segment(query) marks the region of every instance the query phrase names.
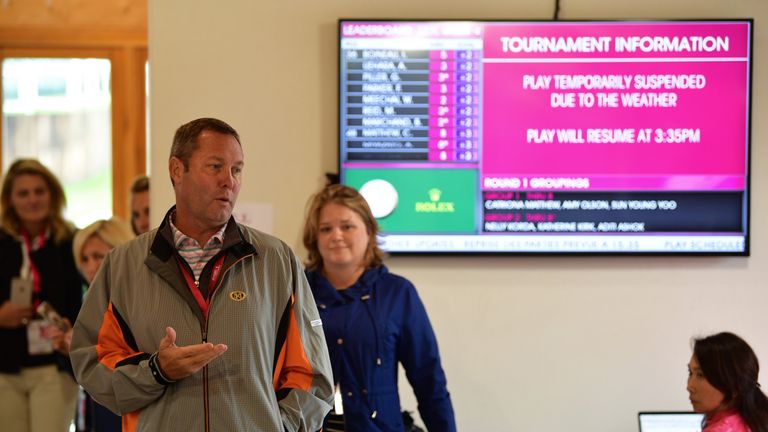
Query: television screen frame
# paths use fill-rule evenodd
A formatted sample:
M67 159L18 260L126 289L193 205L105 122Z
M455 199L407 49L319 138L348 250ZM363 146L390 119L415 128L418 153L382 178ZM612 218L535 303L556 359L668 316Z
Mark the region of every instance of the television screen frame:
M340 182L360 189L363 194L368 200L374 213L378 219L381 230L379 234L379 242L384 251L392 255L513 255L536 256L540 255L573 256L611 256L616 255L623 256L627 255L632 256L739 256L749 257L750 253L750 239L751 229L750 218L751 204L750 200L751 190L751 174L752 116L752 99L753 65L754 61L753 50L754 28L754 20L749 18L703 19L658 19L626 20L622 19L612 20L533 20L473 19L469 20L455 19L374 19L352 18L343 18L338 20L338 37L337 41L338 55L338 124L338 170ZM521 42L524 37L516 37L517 33L511 32L503 33L495 32L493 36L505 35L494 39L488 39L495 42L497 46L493 48L497 52L511 53L518 54L523 53L523 57L528 56L528 60L538 57L538 61L531 63L547 64L546 54L554 57L571 55L580 63L595 63L595 71L588 75L609 76L613 75L620 76L617 72L609 72L610 68L599 66L604 63L587 59L595 54L596 50L601 49L595 45L599 42L598 36L619 38L617 35L624 35L618 30L623 26L636 26L658 25L659 31L664 26L693 26L700 24L715 26L716 25L731 24L746 25L747 34L738 40L746 43L746 47L737 46L734 50L740 49L744 57L740 57L736 54L734 55L735 61L743 61L746 56L746 72L744 93L745 105L743 114L745 147L743 157L743 167L744 171L742 175L733 175L709 176L703 180L694 176L678 176L669 179L649 178L642 185L635 180L620 179L618 174L613 179L608 176L604 179L596 178L590 179L589 172L581 176L574 175L570 178L563 176L559 178L535 176L520 176L513 179L507 178L492 178L482 175L480 166L488 164L482 160L483 144L481 141L480 150L475 150L474 156L470 153L470 158L474 157L475 165L474 169L469 165L463 165L454 162L453 167L459 167L451 172L451 177L462 176L476 183L474 207L471 212L474 218L474 230L468 233L460 232L445 232L437 234L429 233L412 233L406 230L398 231L387 229L387 219L399 205L406 203L410 206L415 205L412 209L419 210L420 205L422 210L436 214L449 211L457 211L462 202L455 201L451 198L445 198L448 194L443 193L446 188L438 186L419 192L426 195L421 201L414 202L413 196L403 198L403 189L409 189L412 184L408 179L400 179L400 189L393 187L393 181L385 177L393 172L385 172L382 180L378 178L376 159L360 159L350 164L346 159L349 150L347 143L357 136L349 136L350 129L357 129L358 135L362 129L363 123L354 124L360 128L351 127L349 115L345 98L349 97L348 85L345 73L350 73L345 64L346 59L345 48L358 51L361 57L363 50L375 51L388 50L393 52L394 57L397 57L397 50L408 51L408 48L399 48L404 43L413 43L413 40L391 44L385 38L396 33L402 37L410 37L414 35L400 30L404 27L410 27L410 31L422 32L418 29L425 29L424 33L431 34L435 40L415 42L422 47L427 46L424 50L432 51L432 55L437 51L453 51L458 54L462 50L474 50L478 50L474 36L478 34L477 26L487 26L479 31L483 38L488 29L505 24L527 30L538 27L551 29L557 27L564 29L572 29L561 33L554 32L560 37L560 45L555 44L553 37L551 44L546 39L550 37L545 31L541 36L548 35L549 36L539 38L537 46L532 43L534 36L530 36L527 41ZM653 211L659 212L662 207L666 205L668 210L676 210L685 209L692 215L688 209L696 208L698 198L695 193L684 193L694 191L703 192L707 191L713 193L720 188L725 192L715 196L722 196L725 203L729 203L735 208L734 202L740 202L740 212L737 217L734 213L730 216L732 227L736 220L740 221L742 231L734 232L730 235L724 232L718 233L713 231L705 238L692 232L678 231L669 231L671 234L666 234L662 231L642 234L632 233L632 230L639 226L644 227L647 222L625 222L607 222L603 225L599 218L594 220L568 221L569 223L561 224L564 228L574 230L573 226L578 226L581 230L581 222L586 222L583 226L588 227L592 222L591 231L577 232L547 232L543 234L536 228L543 227L556 226L555 222L562 215L567 214L562 206L567 204L574 205L582 213L591 209L578 204L588 201L587 206L593 205L599 206L598 210L615 211L614 214L627 209L627 203L637 212L646 211L649 215ZM672 144L687 144L700 143L702 139L699 130L692 125L690 128L677 127L671 128L662 127L649 129L651 133L646 138L650 137L651 141L660 140L655 143ZM585 141L589 143L597 143L607 146L628 145L632 144L620 144L622 137L612 133L619 130L619 126L610 127L606 124L605 129L591 128L574 128L572 132L566 133L563 143L569 143L568 138L575 141L581 139L581 143L585 142L584 134L590 131L592 141ZM677 100L682 100L692 94L697 89L694 78L697 74L693 72L680 73L676 76L690 75L691 79L687 81L690 88L672 89L666 93L673 94L665 99L660 96L648 102L648 98L639 103L659 104L662 110L666 107L676 107ZM552 91L549 95L544 95L550 105L542 107L552 112L583 108L576 96L567 96L567 91L560 92L559 99L552 95L557 92ZM530 72L528 76L516 82L526 81L526 91L530 93L546 93L551 87L541 87L541 77L554 76L554 73L538 73ZM516 135L521 140L526 139L530 145L551 144L553 141L548 141L543 129L537 129L529 126L526 136ZM513 222L516 231L519 227L522 231L501 234L483 233L487 226L495 227L504 226L512 226ZM689 57L702 57L706 55L682 51L666 56L672 57L676 54L680 55L679 64L689 64L698 61ZM384 117L389 114L381 109L389 103L384 99L380 99L383 101L377 108L375 99L367 109L379 110L367 118ZM433 122L438 113L433 105L437 100L432 98L436 87L430 87L429 97L423 101L429 100L429 121ZM658 57L653 48L643 53L642 41L638 42L638 38L634 38L634 49L639 52L638 57ZM583 189L591 188L592 186L584 186L585 182L589 185L591 179L591 185L597 185L592 198L585 200L574 198L574 194L584 194ZM591 42L587 41L583 43L574 44L572 40L584 35L580 33L568 33L574 29L587 29L586 35L594 38ZM474 65L483 65L482 73L488 75L485 63L503 63L503 60L484 57L478 61L476 56ZM664 75L664 72L645 72L641 69L632 76L646 77L644 83L649 86L653 84L647 76L652 75ZM454 152L448 154L456 157L461 151L455 148L461 143L458 136L457 128L453 128L451 137L456 139L452 141ZM377 72L380 77L382 73L392 74L393 70L388 70L386 65L378 69L374 66L369 77L375 81ZM427 136L430 138L423 140L429 142L429 158L433 158L433 152L441 149L433 145L440 137ZM498 213L492 213L486 204L492 201L503 206L512 206ZM565 54L561 52L553 52L557 49L564 50L563 40L567 41L570 36L572 54ZM442 79L438 70L432 70L432 66L428 66L428 71L423 72L429 74L431 80ZM386 124L385 120L378 119L379 123L371 122L371 124L385 125L381 130L385 130L389 126L395 125L396 128L402 124L395 122ZM603 107L606 111L609 107L617 108L617 99L608 100L603 96L603 103L614 103ZM459 81L460 75L458 69L452 69L453 75L447 75L449 80ZM372 172L362 174L362 178L369 174L368 181L360 181L361 175L355 171L355 167L363 171L368 170ZM623 50L630 50L628 40L633 41L631 31L624 41ZM493 225L487 225L489 213L501 222ZM528 182L530 178L531 183L537 180L537 185L546 188L530 190ZM624 181L628 186L624 189L611 190L610 185L622 184ZM417 165L430 165L428 161L415 164L406 160L396 170L408 164ZM526 207L533 202L531 208L538 206L546 210L536 213ZM685 189L670 189L669 184L686 184ZM454 106L450 107L457 114L463 105L456 106L458 99L453 99ZM358 25L357 30L349 31L345 34L345 25ZM488 40L480 40L480 52L485 54L486 50L483 44L488 44ZM482 100L474 106L479 111L483 111L485 100ZM598 33L610 27L616 28L617 33ZM450 184L451 179L445 178L435 182L443 185ZM635 135L624 139L640 139L639 128L634 131ZM521 214L530 219L535 214L537 218L530 220L523 220L523 224L519 223ZM493 97L504 98L504 91L494 92ZM377 157L364 150L357 150L362 152L363 157ZM710 62L714 64L724 64L729 61L717 59ZM703 37L699 38L700 46L700 52L704 52L704 46ZM458 58L451 58L453 67L460 65ZM708 78L707 73L715 73L706 68L707 72L702 72L697 75ZM582 75L586 76L588 73L571 72L571 76L576 77ZM513 59L508 61L520 64L527 62L526 60ZM610 52L601 60L612 59L610 55L619 55L614 52ZM391 59L387 59L387 55L382 54L381 63L385 64ZM525 231L528 226L537 231L534 235ZM485 98L491 99L481 90L477 94ZM481 127L475 127L481 134L488 135ZM621 105L614 111L628 110L625 106ZM653 246L637 245L647 240ZM649 199L637 199L644 194L649 194ZM394 91L399 97L408 91ZM562 81L566 89L568 85L575 85L571 82ZM474 181L471 174L464 171L471 171L476 170ZM699 84L699 89L706 88L707 82ZM410 70L406 66L403 70L403 74L407 75ZM734 249L739 243L744 247L740 250ZM697 187L702 188L702 183L711 189L696 189ZM552 49L554 51L542 54L542 50ZM558 75L568 75L566 68ZM493 187L500 187L499 193L494 192ZM608 230L601 234L598 229L602 230L604 226ZM435 129L434 124L430 123L430 132ZM354 145L362 145L364 140L360 140ZM674 75L674 68L666 74ZM630 231L616 231L618 227ZM434 59L429 60L430 65L435 64ZM612 39L605 44L609 45L615 41ZM383 81L392 84L388 77ZM582 80L579 85L584 86L586 81ZM556 204L557 208L552 211L551 206ZM466 166L470 166L468 170L460 169ZM658 91L659 87L648 87ZM743 195L737 199L738 191ZM674 224L673 218L669 218L670 223ZM442 32L446 32L436 37L434 35ZM439 48L443 42L446 48ZM521 177L527 183L521 184ZM623 99L618 99L618 103L622 104ZM518 209L513 213L509 208ZM720 208L730 208L723 204ZM518 211L521 207L525 206L522 212ZM686 82L685 78L677 83ZM618 45L614 45L614 49L618 50ZM516 157L523 153L514 153ZM599 186L604 180L605 186ZM623 194L630 198L622 198L622 194ZM455 121L458 114L450 121ZM345 162L353 167L346 167ZM523 91L517 88L518 94ZM435 161L439 164L446 161ZM621 62L614 59L615 64ZM664 60L670 64L675 62ZM545 88L545 92L541 92L541 88ZM488 114L484 111L480 116ZM440 172L438 168L432 172ZM519 183L511 183L514 179ZM642 63L642 61L633 60L638 63ZM562 130L568 130L566 125ZM386 147L381 151L387 152ZM404 183L409 187L403 188ZM358 114L358 118L365 117ZM422 154L428 152L423 149ZM692 201L685 201L689 197ZM630 100L629 104L636 103ZM363 71L354 70L355 73ZM605 196L600 195L601 190ZM634 80L632 85L637 85ZM529 34L522 32L524 36ZM398 64L394 62L390 66ZM434 85L430 80L430 86ZM402 121L401 117L396 121ZM663 247L657 246L663 243ZM375 200L370 199L377 196ZM433 222L435 226L439 223ZM625 74L632 74L630 71ZM699 177L706 177L705 174ZM597 31L597 36L593 33ZM526 42L531 44L526 46ZM539 48L529 48L535 46ZM502 95L497 97L497 93ZM660 135L655 135L660 131ZM637 185L641 185L633 190ZM515 187L519 189L509 189ZM690 37L689 41L694 40ZM361 44L356 45L357 41ZM665 192L664 187L668 188ZM627 141L632 143L636 141ZM694 133L696 130L697 137ZM360 59L352 59L356 61ZM659 65L658 69L662 69ZM662 68L666 70L670 68ZM540 87L536 87L537 83ZM645 105L637 105L642 107ZM412 156L404 156L407 158Z

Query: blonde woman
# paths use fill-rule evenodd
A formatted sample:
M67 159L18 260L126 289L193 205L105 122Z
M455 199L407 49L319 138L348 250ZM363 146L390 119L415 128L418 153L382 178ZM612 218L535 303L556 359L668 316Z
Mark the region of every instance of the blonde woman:
M4 432L67 431L75 412L77 385L71 375L68 358L54 350L52 336L53 325L34 316L34 309L45 300L66 319L74 321L78 313L82 299L82 279L77 270L72 253L73 226L63 218L63 212L66 202L63 188L54 175L38 161L30 159L19 159L12 164L4 177L0 194L0 314L0 346L4 347L0 360L0 416Z
M78 231L74 237L72 249L77 267L87 282L91 283L99 269L103 260L111 249L130 240L134 237L127 225L116 219L99 220ZM86 408L86 420L85 425L87 431L112 432L117 432L121 430L121 417L111 412L88 397ZM54 331L54 344L57 350L68 355L72 336L71 323L67 322L69 330L65 332Z
M89 285L95 276L108 252L114 247L131 240L134 236L123 222L113 218L109 220L99 220L89 225L75 234L72 244L72 249L77 268ZM65 319L70 328L67 332L53 330L55 348L64 354L68 355L72 332L71 323Z
M128 228L123 222L114 218L109 220L99 220L91 224L78 232L75 236L73 243L73 249L76 265L89 284L91 283L103 260L107 253L113 248L130 240L134 237Z

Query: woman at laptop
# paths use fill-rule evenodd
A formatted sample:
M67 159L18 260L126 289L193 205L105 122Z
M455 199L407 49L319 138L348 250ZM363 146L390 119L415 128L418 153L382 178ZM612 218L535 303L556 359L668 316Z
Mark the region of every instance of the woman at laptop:
M688 366L689 373L687 388L694 411L705 414L703 432L768 432L768 399L762 391L758 382L759 362L752 349L744 340L732 333L725 332L694 340L693 353Z

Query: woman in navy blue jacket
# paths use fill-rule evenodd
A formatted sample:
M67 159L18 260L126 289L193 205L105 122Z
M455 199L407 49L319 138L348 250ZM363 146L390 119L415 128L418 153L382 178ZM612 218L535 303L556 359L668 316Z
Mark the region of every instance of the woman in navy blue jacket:
M456 431L454 414L439 356L437 342L425 309L412 283L400 276L390 273L382 263L383 253L376 242L377 224L364 198L354 189L341 185L332 185L315 194L310 201L302 240L308 251L307 274L322 320L339 398L343 401L343 417L346 431L404 431L398 393L398 361L402 364L416 396L421 417L429 431Z

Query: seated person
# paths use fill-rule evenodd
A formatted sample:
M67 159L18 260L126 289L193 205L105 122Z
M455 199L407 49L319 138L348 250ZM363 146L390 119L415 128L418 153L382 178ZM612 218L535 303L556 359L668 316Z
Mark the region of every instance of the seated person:
M694 340L693 353L688 366L689 372L687 388L694 411L705 414L703 432L768 432L768 398L761 390L758 381L759 364L756 356L751 348L744 340L732 333L725 332Z

